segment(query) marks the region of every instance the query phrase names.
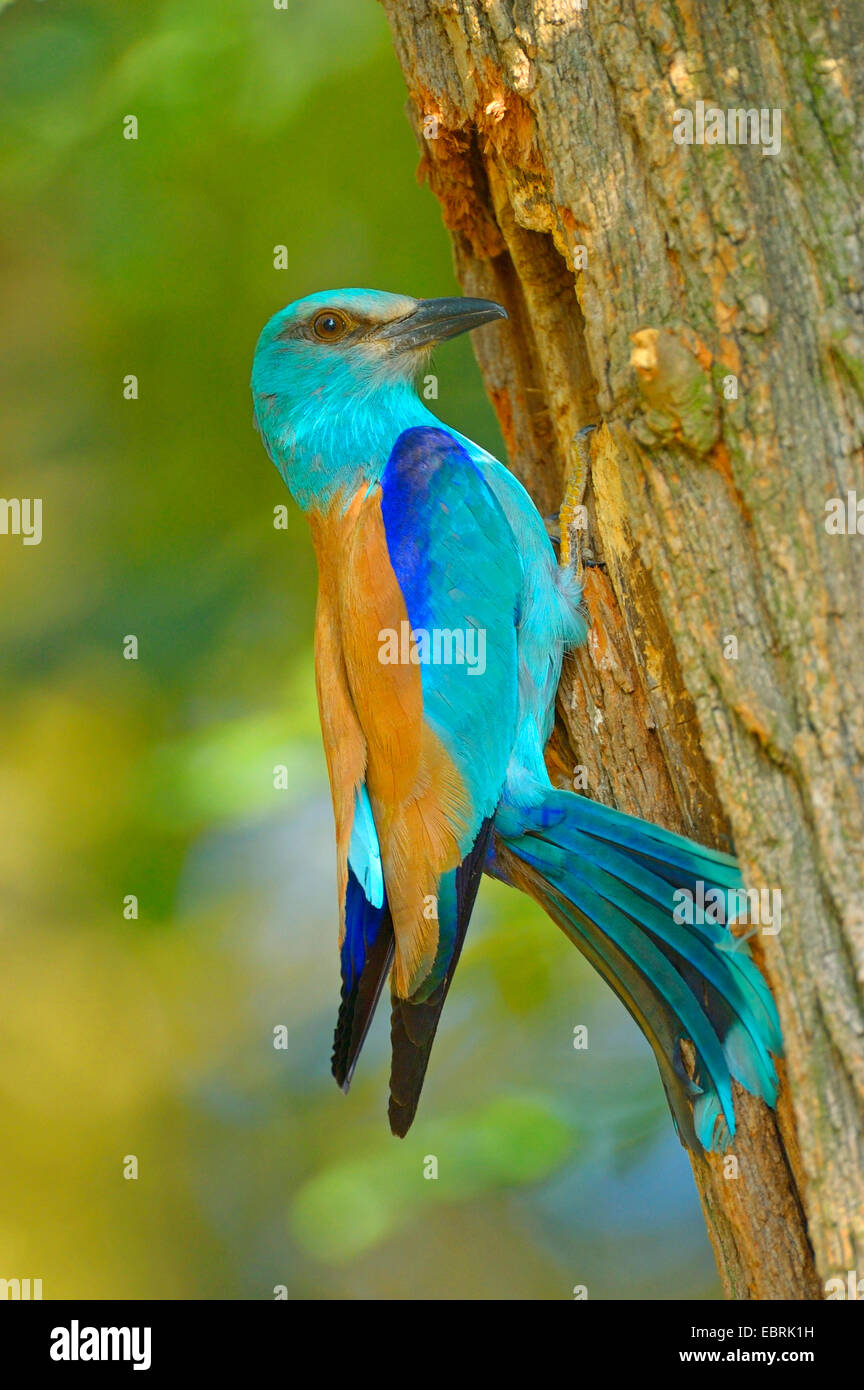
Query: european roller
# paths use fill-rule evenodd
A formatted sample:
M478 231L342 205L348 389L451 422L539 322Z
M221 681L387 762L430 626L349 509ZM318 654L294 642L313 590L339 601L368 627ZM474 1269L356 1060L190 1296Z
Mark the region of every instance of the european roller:
M587 636L579 583L569 565L560 565L541 516L517 479L489 453L434 416L418 396L415 382L434 345L507 315L494 302L468 298L419 299L369 290L348 289L312 294L275 313L259 336L252 374L255 419L266 449L310 525L319 573L315 636L316 683L335 819L342 987L332 1058L334 1078L347 1091L385 980L390 979L392 1056L389 1115L394 1134L405 1135L415 1115L435 1033L459 958L483 872L529 893L612 987L641 1028L654 1052L679 1136L692 1151L725 1148L735 1130L732 1079L773 1106L781 1040L774 1002L748 948L718 906L741 887L735 859L552 784L543 761L564 654Z

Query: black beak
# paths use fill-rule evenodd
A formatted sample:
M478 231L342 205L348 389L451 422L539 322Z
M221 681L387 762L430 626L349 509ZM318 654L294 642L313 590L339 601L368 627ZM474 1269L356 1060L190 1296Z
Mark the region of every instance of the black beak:
M496 319L507 318L506 310L496 302L480 299L453 297L421 300L413 313L384 327L377 335L380 339L391 342L399 350L428 346L444 341Z

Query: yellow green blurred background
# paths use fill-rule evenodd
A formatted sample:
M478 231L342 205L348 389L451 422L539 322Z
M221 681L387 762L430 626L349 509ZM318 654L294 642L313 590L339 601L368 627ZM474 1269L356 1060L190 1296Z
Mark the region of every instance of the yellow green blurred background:
M0 347L4 496L43 498L42 544L0 535L0 692L0 1277L42 1278L44 1297L271 1299L280 1284L291 1298L566 1299L582 1284L592 1298L718 1297L719 1291L687 1160L672 1132L651 1053L623 1010L540 912L503 886L485 883L436 1045L419 1119L402 1143L387 1128L388 1017L377 1018L348 1099L331 1082L328 1061L339 993L331 816L314 701L311 648L315 577L306 527L291 507L287 529L273 529L273 508L289 500L253 429L247 380L261 324L287 301L320 288L361 285L425 296L458 292L436 201L414 176L418 158L383 14L373 0L299 0L278 11L269 0L18 0L0 7ZM491 448L501 444L467 340L440 352L438 413ZM573 1029L588 1025L589 1049L574 1050ZM138 141L122 138L126 115L138 117ZM126 375L138 376L139 399L123 399ZM274 269L273 247L288 246L288 269ZM138 661L123 659L126 636L139 639ZM423 1178L425 1156L438 1157L439 1179ZM288 767L287 790L273 787L275 766ZM138 1158L138 1179L123 1178L128 1155ZM138 897L138 919L123 914L127 895Z

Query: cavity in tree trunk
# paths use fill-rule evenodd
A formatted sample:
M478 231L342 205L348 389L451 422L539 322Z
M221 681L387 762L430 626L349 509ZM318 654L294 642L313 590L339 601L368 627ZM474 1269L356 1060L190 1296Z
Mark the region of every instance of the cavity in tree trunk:
M586 570L586 595L593 622L589 643L565 668L549 765L563 785L583 766L588 795L738 853L749 887L782 890L782 930L755 944L778 1002L787 1047L778 1112L736 1090L738 1179L724 1177L723 1158L694 1159L694 1171L725 1289L734 1298L820 1298L825 1280L864 1268L864 884L862 880L862 759L864 744L864 535L857 534L854 491L863 498L864 362L861 141L864 16L856 0L744 0L732 7L701 0L582 0L384 0L410 94L409 110L422 150L421 170L441 202L464 291L504 302L512 330L477 340L481 367L507 443L509 462L545 514L557 511L574 467L575 435L591 423L586 539L597 563Z

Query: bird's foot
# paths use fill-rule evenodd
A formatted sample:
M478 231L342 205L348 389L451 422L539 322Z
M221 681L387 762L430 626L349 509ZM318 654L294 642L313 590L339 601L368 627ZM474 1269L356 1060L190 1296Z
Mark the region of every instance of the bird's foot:
M589 436L596 429L596 425L588 425L578 431L574 438L574 457L558 519L560 540L560 564L564 567L573 567L578 575L587 567L597 566L597 562L588 532L588 515L584 500L591 464Z

